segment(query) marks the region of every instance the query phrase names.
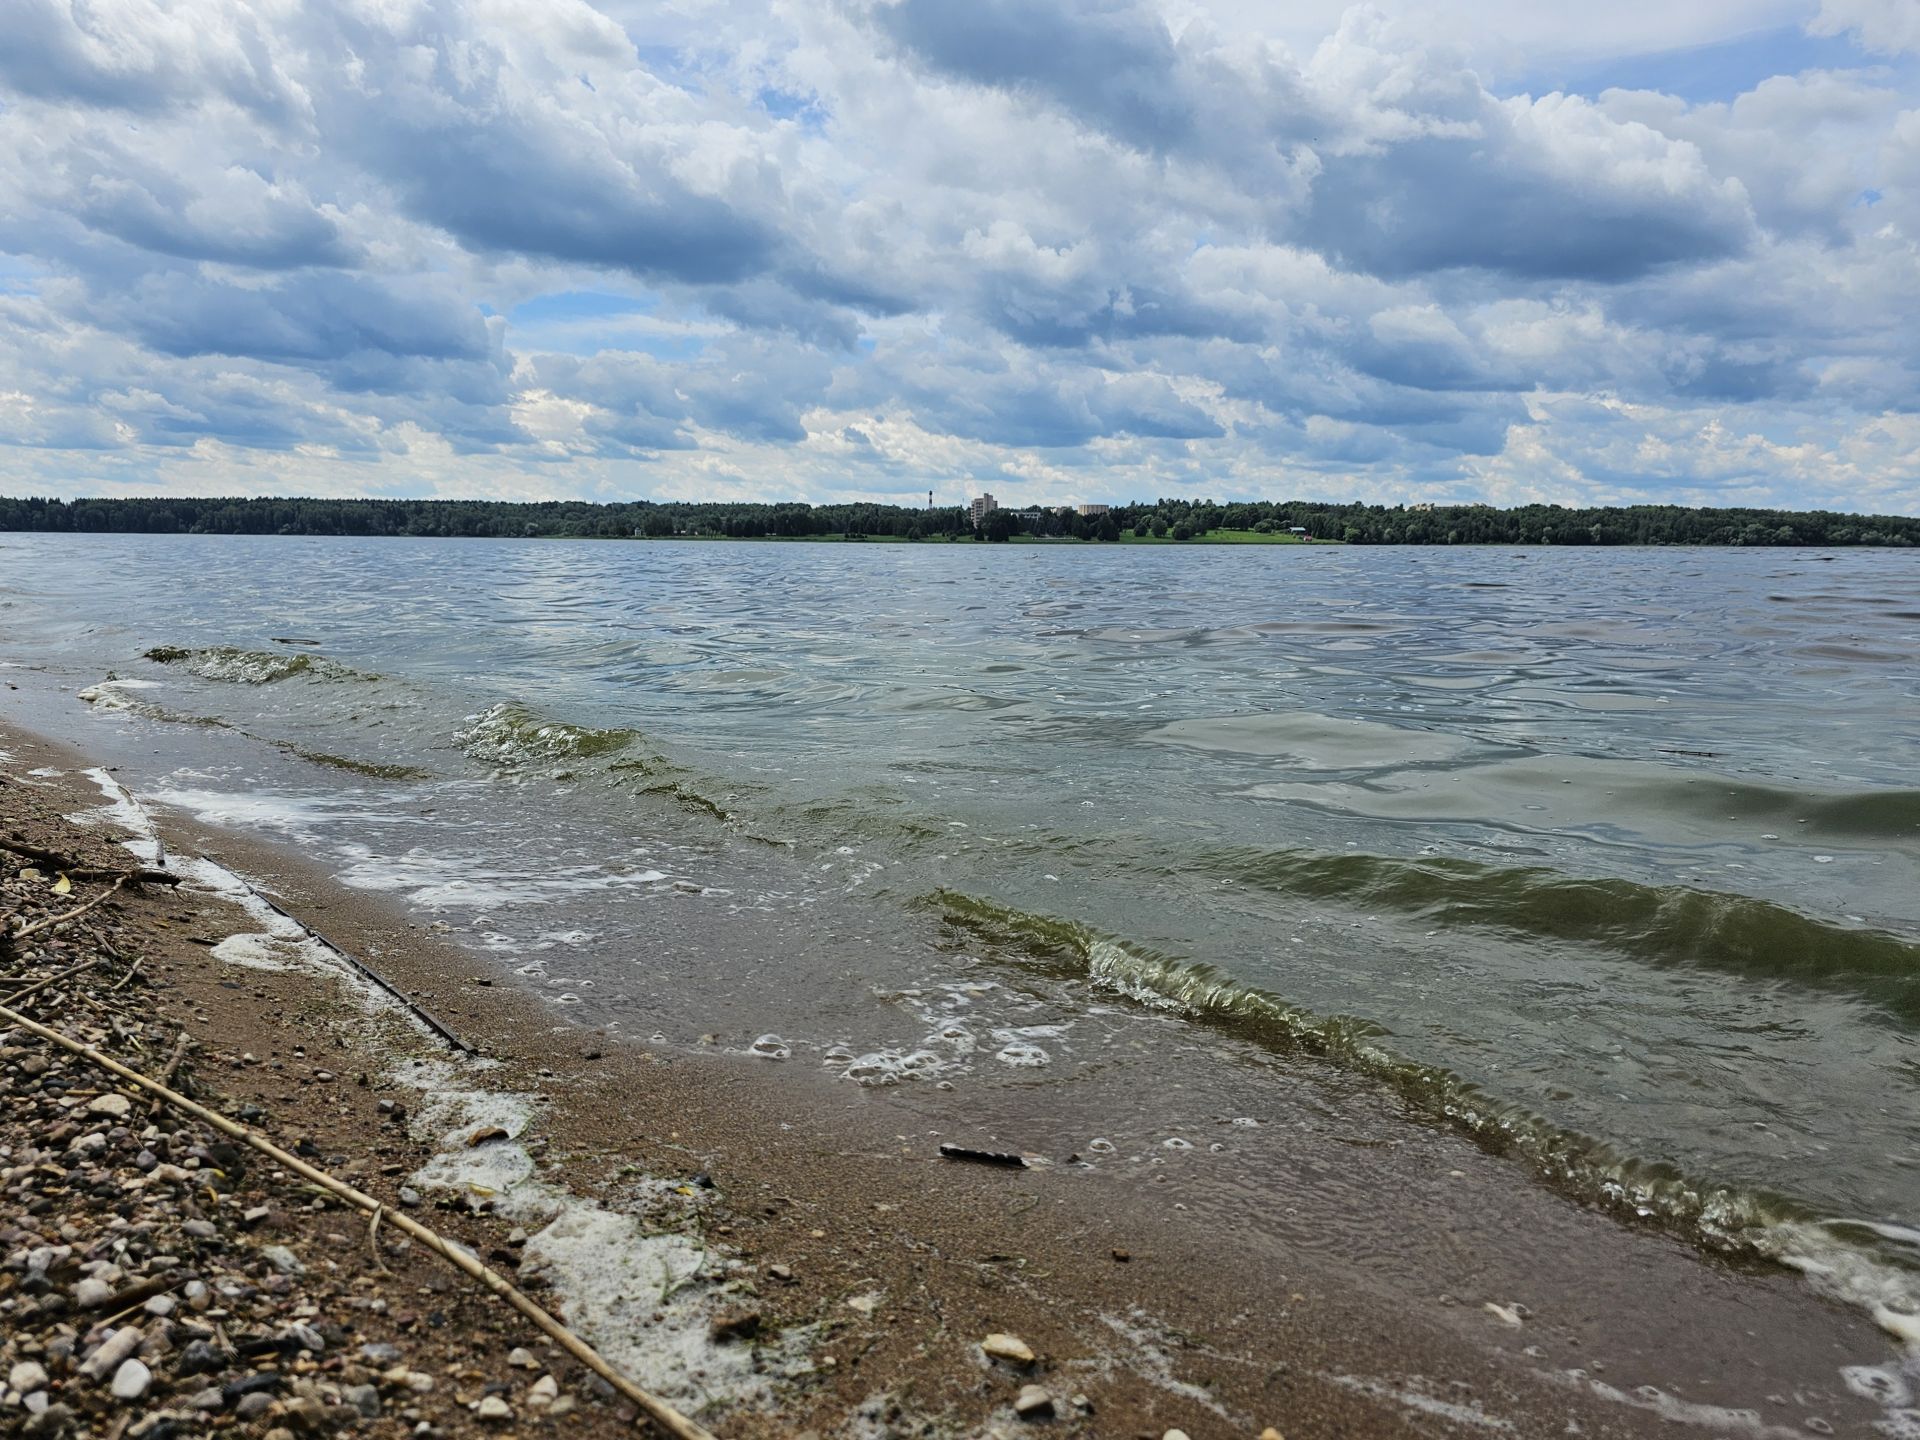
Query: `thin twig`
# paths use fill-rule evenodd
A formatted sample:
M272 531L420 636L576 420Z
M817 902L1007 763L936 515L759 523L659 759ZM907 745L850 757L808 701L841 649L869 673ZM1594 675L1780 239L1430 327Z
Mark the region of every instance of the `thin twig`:
M119 891L129 877L127 873L121 873L114 883L92 899L62 914L49 917L12 933L5 938L16 943L38 933L72 920L89 911Z
M648 1415L661 1429L678 1440L715 1440L709 1431L619 1373L585 1341L471 1253L404 1213L395 1213L390 1221L504 1300ZM383 1203L279 1147L249 1127L196 1102L87 1045L0 1004L0 1017L158 1096L169 1105L256 1149L273 1161L365 1211L380 1211Z
M369 1222L368 1231L368 1241L371 1257L378 1270L384 1274L391 1273L379 1251L378 1240L378 1229L384 1210L384 1205L376 1205Z
M94 967L100 963L99 957L94 958L30 985L8 996L9 1003L17 1005L31 996L63 980Z
M118 991L132 981L140 972L143 962L137 959L122 977L109 988L109 993Z
M178 1287L187 1276L183 1274L159 1277L156 1282L129 1288L138 1293L133 1296L130 1304L114 1315L97 1323L100 1329L111 1328L144 1307L148 1301L158 1295L165 1294Z

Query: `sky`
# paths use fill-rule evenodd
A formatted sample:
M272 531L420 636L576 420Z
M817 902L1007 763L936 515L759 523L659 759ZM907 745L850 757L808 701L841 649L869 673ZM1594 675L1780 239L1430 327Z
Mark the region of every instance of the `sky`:
M1214 498L1756 505L1920 514L1920 0L1294 0L473 0L11 0L0 56L0 494L385 496L955 502L987 488L1008 503Z

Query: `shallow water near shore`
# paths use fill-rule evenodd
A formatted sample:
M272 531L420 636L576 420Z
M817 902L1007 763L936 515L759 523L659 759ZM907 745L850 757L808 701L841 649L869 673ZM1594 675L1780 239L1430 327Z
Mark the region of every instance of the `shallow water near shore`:
M1196 1113L1195 1096L1258 1096L1267 1059L1325 1073L1329 1113L1369 1089L1521 1156L1550 1183L1701 1241L1797 1261L1899 1329L1920 1257L1920 609L1920 557L1900 552L973 549L0 536L0 657L29 720L113 747L154 804L295 842L355 887L392 895L515 972L567 1018L741 1051L843 1083L922 1088L917 1104L1111 1165L1237 1151L1234 1122L1287 1115ZM1221 1196L1258 1195L1259 1172L1222 1163ZM1106 1108L1124 1072L1131 1114Z

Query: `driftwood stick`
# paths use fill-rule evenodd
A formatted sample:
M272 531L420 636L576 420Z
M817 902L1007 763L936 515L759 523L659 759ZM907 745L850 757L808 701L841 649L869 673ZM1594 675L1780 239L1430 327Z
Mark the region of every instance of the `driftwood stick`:
M25 857L75 878L97 880L126 876L137 882L173 886L180 884L180 876L161 870L140 868L132 870L89 865L64 854L32 845L16 836L0 839L0 848Z
M475 1055L478 1051L429 1011L401 991L391 982L356 956L331 940L315 927L290 911L271 897L263 893L241 878L252 894L276 913L300 927L303 931L398 1003L454 1050L462 1054Z
M582 1364L597 1373L675 1440L715 1440L710 1432L620 1374L585 1341L471 1253L404 1213L389 1213L390 1222L505 1300ZM253 1129L200 1104L59 1031L40 1024L2 1004L0 1017L159 1097L164 1102L264 1154L274 1162L362 1210L376 1214L384 1210L381 1202L272 1143Z
M183 1031L179 1037L161 1073L161 1083L170 1084L179 1068L194 1044L193 1036Z
M130 876L123 872L111 885L90 900L64 913L46 918L9 934L5 938L15 943L74 919L91 910L119 891Z

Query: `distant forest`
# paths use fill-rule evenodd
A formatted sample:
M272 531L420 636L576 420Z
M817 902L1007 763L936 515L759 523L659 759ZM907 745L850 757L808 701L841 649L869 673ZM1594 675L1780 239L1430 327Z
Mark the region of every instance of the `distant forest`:
M962 507L927 509L876 504L623 503L301 499L0 499L0 531L463 537L815 539L926 541L1047 539L1114 543L1162 543L1282 540L1300 530L1313 540L1363 544L1719 545L1760 546L1911 546L1920 542L1920 518L1750 509L1704 509L1670 506L1575 508L1541 505L1502 509L1479 505L1387 506L1309 502L1216 502L1172 499L1115 506L1103 515L1083 516L1066 509L992 511L978 530Z

